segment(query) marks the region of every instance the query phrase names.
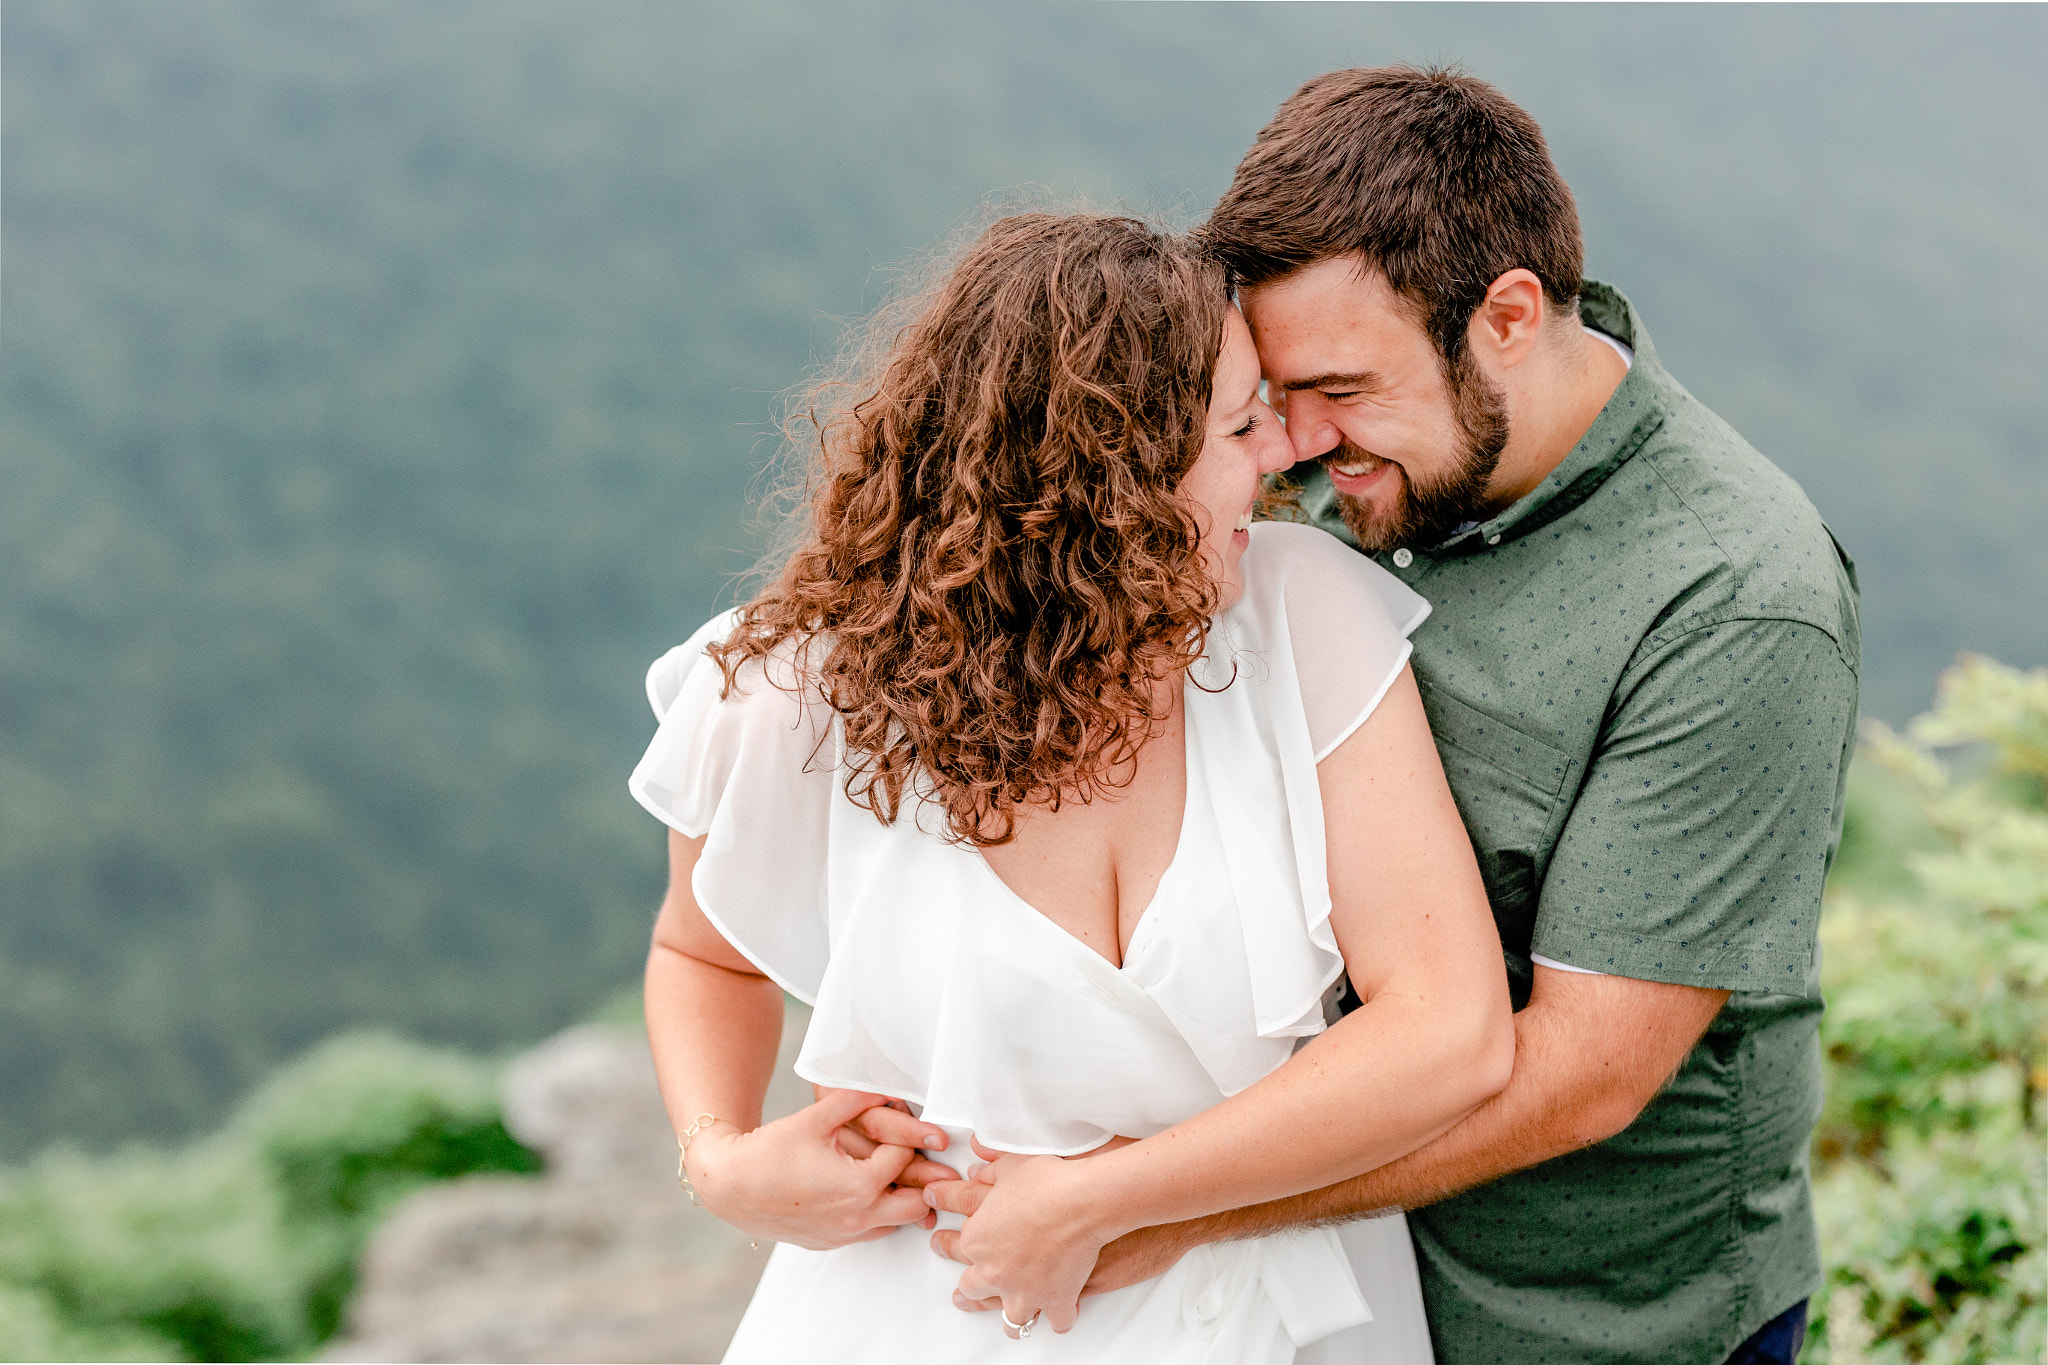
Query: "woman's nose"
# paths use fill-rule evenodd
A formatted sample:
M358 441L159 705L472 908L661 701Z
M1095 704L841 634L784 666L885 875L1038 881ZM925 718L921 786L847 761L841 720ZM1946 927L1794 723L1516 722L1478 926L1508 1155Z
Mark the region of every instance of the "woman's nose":
M1295 449L1285 428L1277 420L1272 424L1270 436L1262 445L1259 451L1259 467L1261 473L1273 473L1283 471L1298 461Z

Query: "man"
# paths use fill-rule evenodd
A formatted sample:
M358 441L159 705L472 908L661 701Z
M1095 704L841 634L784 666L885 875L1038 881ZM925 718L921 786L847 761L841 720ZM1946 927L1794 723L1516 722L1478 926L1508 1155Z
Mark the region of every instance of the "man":
M1633 307L1614 289L1583 279L1577 210L1532 119L1492 87L1453 72L1391 68L1334 72L1305 84L1259 135L1205 230L1234 275L1272 393L1309 474L1303 509L1432 600L1435 612L1415 636L1414 670L1485 877L1518 1007L1516 1072L1507 1089L1434 1143L1345 1185L1192 1224L1144 1230L1105 1250L1091 1292L1157 1275L1194 1244L1406 1208L1440 1362L1791 1362L1803 1337L1805 1302L1821 1283L1805 1151L1819 1108L1817 921L1856 713L1859 642L1853 569L1797 486L1666 374ZM972 1213L975 1184L932 1185L938 1207Z

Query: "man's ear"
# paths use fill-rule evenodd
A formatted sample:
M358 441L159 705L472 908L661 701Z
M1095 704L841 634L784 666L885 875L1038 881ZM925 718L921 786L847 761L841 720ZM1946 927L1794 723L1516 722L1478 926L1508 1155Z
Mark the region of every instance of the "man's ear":
M1516 267L1494 279L1479 307L1475 311L1468 328L1468 344L1476 355L1491 361L1494 367L1507 368L1518 365L1534 350L1543 333L1549 312L1541 281L1529 269Z

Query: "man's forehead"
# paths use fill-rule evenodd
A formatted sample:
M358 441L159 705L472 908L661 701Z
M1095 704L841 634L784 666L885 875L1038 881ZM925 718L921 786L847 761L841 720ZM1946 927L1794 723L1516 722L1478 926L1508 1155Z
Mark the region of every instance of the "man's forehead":
M1321 259L1259 284L1245 286L1241 292L1249 307L1295 311L1340 304L1350 309L1365 309L1378 314L1412 318L1416 310L1391 287L1380 267L1354 253Z
M1338 257L1319 262L1275 280L1242 290L1243 307L1267 374L1290 391L1316 387L1357 387L1394 363L1428 347L1427 338L1403 299L1392 291L1376 268L1362 267L1357 257Z

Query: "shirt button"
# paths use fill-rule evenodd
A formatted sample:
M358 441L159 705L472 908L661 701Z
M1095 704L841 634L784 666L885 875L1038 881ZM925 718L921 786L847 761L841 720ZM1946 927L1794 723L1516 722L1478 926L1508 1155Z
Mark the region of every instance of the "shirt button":
M1487 538L1487 543L1491 546L1496 546L1500 543L1501 537L1498 533Z
M1392 556L1392 561L1397 568L1407 569L1413 563L1413 554L1410 549L1403 547L1395 550Z

